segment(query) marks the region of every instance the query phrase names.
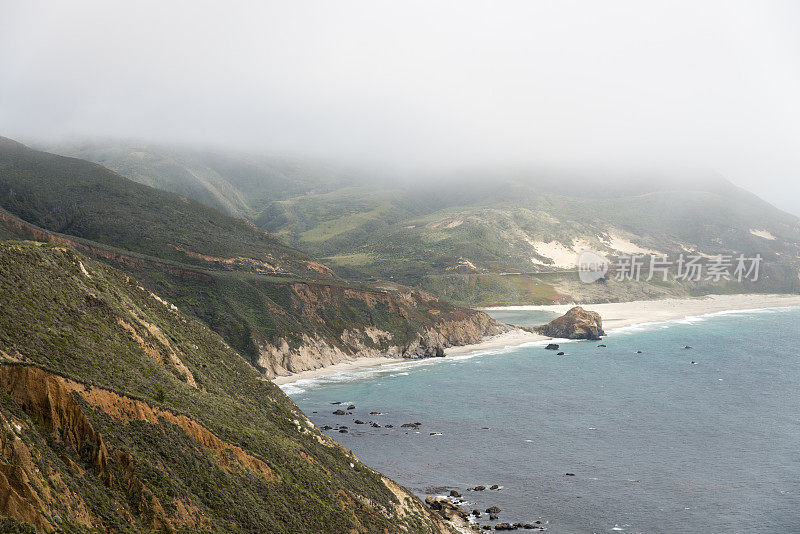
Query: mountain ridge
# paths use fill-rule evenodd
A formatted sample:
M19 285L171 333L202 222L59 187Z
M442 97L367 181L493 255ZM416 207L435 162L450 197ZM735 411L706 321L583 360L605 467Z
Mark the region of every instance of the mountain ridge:
M698 296L714 292L797 292L800 261L800 220L714 173L620 172L507 168L472 170L428 176L428 182L352 175L345 181L327 180L310 169L298 177L297 195L262 183L261 195L272 199L252 208L251 220L294 246L325 261L340 276L357 280L388 279L430 291L453 302L473 306L574 302L579 303L646 298ZM592 285L581 284L568 272L582 248L614 257L631 252L658 254L762 254L769 275L758 283L746 285L691 283L609 283L600 291ZM124 144L111 141L59 147L62 151L97 160L123 171L133 165ZM245 168L233 152L202 161L210 171L225 177L225 169L237 169L226 176L234 189ZM194 162L195 152L149 145L136 150L149 150L149 157L157 159L164 153L181 152L186 161ZM144 159L137 161L135 172L140 176L160 173ZM160 187L181 188L174 174L161 174ZM255 178L246 187L253 189Z

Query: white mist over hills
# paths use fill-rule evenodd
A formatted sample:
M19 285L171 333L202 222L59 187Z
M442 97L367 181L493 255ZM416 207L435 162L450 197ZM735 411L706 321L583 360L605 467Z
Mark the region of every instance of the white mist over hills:
M198 143L248 150L289 152L403 169L464 168L497 164L612 168L701 169L721 174L788 211L800 214L800 153L797 149L800 118L800 39L796 31L800 10L794 2L674 2L657 5L634 2L407 2L399 3L353 2L230 2L45 3L33 1L4 5L0 29L0 134L29 140L73 136L133 137L155 142Z

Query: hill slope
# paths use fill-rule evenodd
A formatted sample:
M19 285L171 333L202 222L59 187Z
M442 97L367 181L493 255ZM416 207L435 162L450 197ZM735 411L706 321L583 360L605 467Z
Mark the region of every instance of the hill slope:
M416 498L359 462L351 453L320 433L276 386L260 379L259 374L215 333L142 287L133 278L61 246L8 242L0 244L0 414L0 478L2 514L32 524L39 530L81 531L90 524L103 531L131 532L164 531L263 532L444 532L448 529L431 516Z
M333 276L330 270L249 223L175 195L138 184L94 164L39 152L7 140L0 143L0 237L64 243L133 274L150 289L206 322L267 377L317 368L357 356L387 354L410 357L438 356L446 346L476 342L483 336L503 329L483 313L451 306L426 293L391 284L373 286L347 283Z
M310 193L324 193L359 182L365 178L355 171L305 159L275 156L271 157L242 153L234 153L210 149L201 150L183 147L168 147L134 142L110 143L75 142L42 147L49 152L95 162L135 181L156 188L174 192L199 201L235 217L256 217L264 206L275 200L290 198Z
M304 251L322 258L341 275L356 278L382 277L429 290L444 298L471 305L541 303L570 300L597 301L705 294L712 292L799 291L800 221L719 177L706 174L666 175L652 172L622 174L558 171L545 169L477 171L457 176L432 176L425 182L384 181L351 175L349 180L332 180L308 167L297 173L294 193L246 171L252 157L229 154L214 156L227 162L212 168L228 182L231 191L260 190L261 203L253 202L249 208L255 223ZM626 253L667 254L674 260L680 253L713 256L719 254L762 254L766 273L757 284L705 283L635 283L610 281L601 287L579 283L572 270L578 253L588 248L612 259ZM166 149L154 146L138 147L136 154L146 154L134 162L132 148L112 143L60 147L134 176L159 176L160 187L178 191L187 183L177 171L167 174L150 162L165 159ZM208 164L195 151L172 151L172 168Z
M327 269L245 220L233 218L191 199L142 185L116 174L101 166L84 161L33 150L10 139L0 138L0 206L30 223L48 230L80 237L133 252L189 264L226 264L254 271L312 277L329 276Z

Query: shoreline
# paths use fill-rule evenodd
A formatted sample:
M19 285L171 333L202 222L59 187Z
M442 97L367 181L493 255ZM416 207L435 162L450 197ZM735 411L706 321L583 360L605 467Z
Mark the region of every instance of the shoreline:
M601 315L604 330L609 331L619 328L642 324L663 322L681 319L688 317L722 312L800 306L800 295L780 294L737 294L735 295L710 295L699 298L646 300L612 303L553 305L508 306L484 308L478 308L485 312L498 311L549 311L563 314L574 306L581 306L590 311L595 311Z
M671 321L696 316L722 312L800 306L800 295L776 294L739 294L735 295L711 295L704 297L680 299L669 299L593 304L504 306L477 309L488 312L495 311L551 311L561 315L573 307L579 305L588 310L597 312L602 316L604 330L609 332L615 329L636 325ZM305 380L318 378L340 372L378 367L389 364L416 361L411 359L383 357L364 357L345 361L329 366L271 379L277 385L281 386ZM445 357L468 354L479 351L499 349L549 339L545 336L520 330L514 330L495 336L484 338L480 343L451 347L445 349Z
M425 360L433 360L437 358L412 359L408 358L374 357L363 357L341 362L328 366L270 379L274 383L279 386L291 384L301 381L313 379L335 374L339 372L373 368L391 364L411 362ZM490 350L521 345L525 343L550 339L545 336L528 332L520 329L517 329L498 335L485 338L479 343L450 347L445 350L445 357L450 356L462 355L484 350Z
M270 380L274 383L279 386L293 383L302 380L313 379L343 371L363 369L382 366L387 364L414 361L406 358L376 357L358 357L353 359L340 362L332 365L309 370L303 371L289 375L276 377Z

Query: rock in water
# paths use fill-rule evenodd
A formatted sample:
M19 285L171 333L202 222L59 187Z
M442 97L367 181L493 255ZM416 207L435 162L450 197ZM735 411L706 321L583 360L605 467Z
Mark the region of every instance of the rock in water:
M469 516L469 512L448 500L447 498L435 496L429 496L425 499L425 503L434 511L444 518L452 521L456 516L464 520Z
M581 306L576 306L571 309L564 315L544 325L531 328L535 332L550 337L558 338L599 340L605 333L602 328L602 320L599 314L595 312L584 310Z

